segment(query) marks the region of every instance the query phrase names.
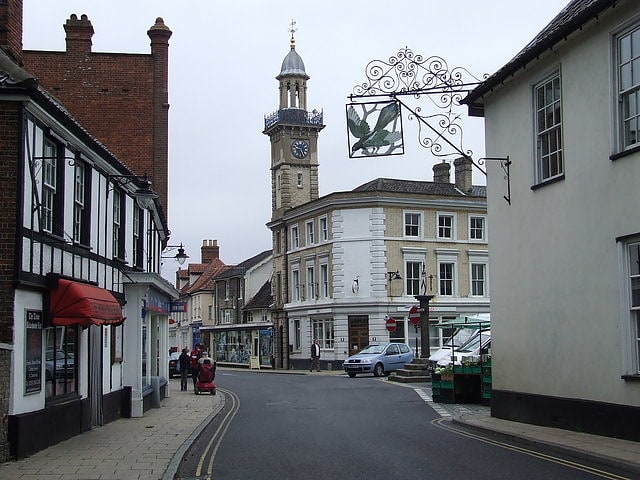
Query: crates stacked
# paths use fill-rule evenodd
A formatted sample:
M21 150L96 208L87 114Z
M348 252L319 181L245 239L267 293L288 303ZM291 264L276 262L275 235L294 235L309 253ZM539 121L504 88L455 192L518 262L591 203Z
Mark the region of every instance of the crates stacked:
M481 401L482 405L490 405L491 396L492 388L492 382L491 361L489 360L482 368L482 397Z
M440 374L432 374L432 398L435 403L455 403L454 394L454 383L452 374L446 375L444 380Z

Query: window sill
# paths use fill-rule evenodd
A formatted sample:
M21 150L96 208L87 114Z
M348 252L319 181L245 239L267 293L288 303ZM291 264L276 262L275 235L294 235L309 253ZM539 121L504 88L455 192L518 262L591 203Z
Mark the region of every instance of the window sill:
M636 382L640 382L640 374L624 374L626 375L622 375L621 378L626 381Z
M541 182L531 186L531 190L536 190L547 185L555 183L559 181L563 181L565 177L563 173L561 175L547 179Z
M627 156L640 152L640 145L636 145L636 146L617 153L610 155L609 160L614 161Z

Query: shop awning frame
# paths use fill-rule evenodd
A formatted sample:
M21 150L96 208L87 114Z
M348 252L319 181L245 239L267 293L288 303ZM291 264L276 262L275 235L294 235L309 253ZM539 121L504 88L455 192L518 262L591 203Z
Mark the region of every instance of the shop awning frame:
M55 287L51 290L49 306L51 317L51 325L59 326L79 325L83 327L94 325L120 325L124 320L122 313L122 307L110 291L90 284L59 278Z

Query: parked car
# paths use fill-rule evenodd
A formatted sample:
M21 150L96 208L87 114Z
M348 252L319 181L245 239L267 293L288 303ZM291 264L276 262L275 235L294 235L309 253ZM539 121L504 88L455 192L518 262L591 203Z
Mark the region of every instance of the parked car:
M414 357L414 352L406 343L381 343L371 344L364 348L359 352L347 358L343 363L343 368L348 375L352 378L359 373L372 373L377 377L388 374L389 372L401 369L404 365L413 361Z
M487 352L491 345L491 330L479 330L477 334L470 338L468 342L463 345L458 349L454 349L453 352L448 355L443 357L437 362L437 366L444 367L455 364L456 365L460 365L466 361L480 361L481 354ZM451 359L455 357L455 361Z
M182 352L172 352L169 356L169 378L173 378L175 376L180 376L180 372L178 368L179 357L181 353Z

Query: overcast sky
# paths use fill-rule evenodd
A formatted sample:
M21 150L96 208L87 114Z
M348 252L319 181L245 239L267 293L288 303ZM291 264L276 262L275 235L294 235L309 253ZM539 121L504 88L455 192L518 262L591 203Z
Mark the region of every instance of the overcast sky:
M366 80L364 68L371 59L387 59L406 47L424 56L443 56L450 68L464 66L477 77L494 72L512 58L559 12L569 0L397 0L393 1L329 0L318 1L242 0L223 2L216 0L24 0L24 49L65 51L64 24L71 14L87 14L94 28L93 52L151 53L147 31L159 16L172 31L169 54L169 153L169 227L172 231L171 244L184 243L191 262L200 262L200 247L203 239L218 239L221 261L233 265L271 248L271 236L265 225L271 216L270 147L268 136L263 135L264 116L278 110L278 84L275 78L289 49L290 23L295 20L296 51L301 55L309 76L307 109L323 110L325 127L319 138L319 195L348 190L378 177L432 181L432 165L440 160L418 145L416 123L404 120L405 155L372 159L348 159L345 106L354 87ZM484 156L482 119L464 117L464 148L473 152L474 159ZM167 259L162 275L173 282L176 263ZM483 175L474 170L474 184L486 184Z

